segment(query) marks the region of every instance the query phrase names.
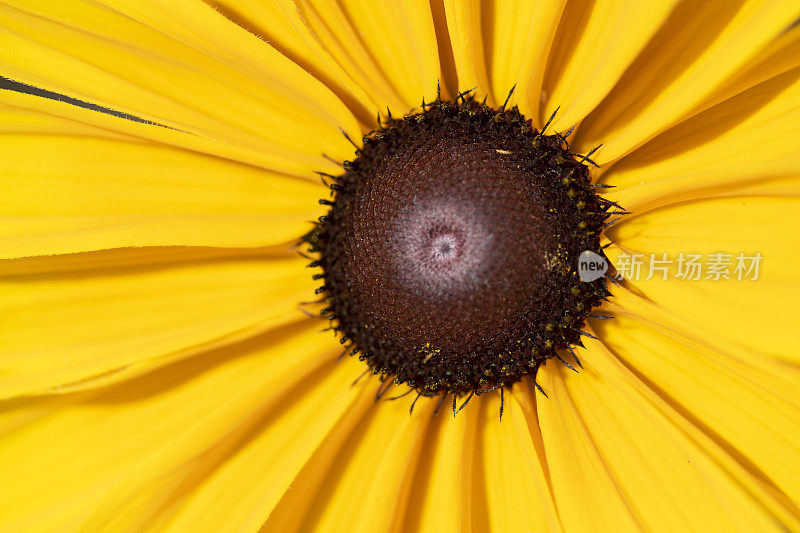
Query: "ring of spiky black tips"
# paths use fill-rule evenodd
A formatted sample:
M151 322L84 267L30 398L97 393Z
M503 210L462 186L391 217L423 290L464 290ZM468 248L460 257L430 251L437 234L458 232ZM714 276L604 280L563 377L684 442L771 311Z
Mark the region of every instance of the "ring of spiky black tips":
M599 195L589 176L590 158L570 152L567 135L545 134L547 126L538 132L516 107L491 108L466 92L449 102L440 98L401 118L379 119L380 127L363 137L353 160L343 162L341 175L322 174L331 196L319 201L330 209L304 238L321 284L317 291L325 305L320 315L330 321L344 348L343 355L357 356L369 366L365 372L381 375L377 399L393 384L407 386L406 393L417 393L411 409L420 397L451 396L454 413L476 395L508 387L528 375L534 384L538 367L553 358L575 370L580 364L572 346L582 346L585 319L609 294L605 277L586 283L578 277L578 255L587 249L605 258L600 236L619 206Z

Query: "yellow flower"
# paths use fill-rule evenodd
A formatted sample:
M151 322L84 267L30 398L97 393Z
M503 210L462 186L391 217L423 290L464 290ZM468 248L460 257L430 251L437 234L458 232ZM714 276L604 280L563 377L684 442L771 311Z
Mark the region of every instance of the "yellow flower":
M0 436L0 528L4 531L297 531L546 531L697 530L800 531L800 350L794 337L800 288L800 32L797 1L695 1L331 0L7 0L0 5L0 75L7 78L0 91ZM376 377L350 384L366 367L355 357L336 362L340 344L297 308L318 286L291 246L326 209L316 201L328 194L314 172L341 173L335 162L353 158L353 148L339 130L356 139L377 126L375 114L400 116L435 98L438 80L447 98L470 88L496 108L516 84L511 103L539 127L559 107L550 131L572 132L571 147L583 154L598 145L596 180L617 187L605 196L634 213L607 231L607 254L618 267L640 256L643 274L626 279L599 310L616 318L590 321L579 373L551 361L537 372L547 399L527 379L505 389L502 421L499 391L477 397L456 417L432 414L438 400L423 399L409 416L409 400L375 402ZM678 279L677 257L730 255L730 279ZM735 279L736 255L763 257L757 279ZM655 268L663 257L676 261L664 275Z

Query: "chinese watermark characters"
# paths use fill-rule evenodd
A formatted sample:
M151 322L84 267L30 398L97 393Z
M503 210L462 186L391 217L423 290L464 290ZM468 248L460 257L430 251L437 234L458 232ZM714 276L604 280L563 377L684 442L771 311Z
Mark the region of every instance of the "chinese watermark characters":
M665 253L655 254L622 253L617 256L615 264L617 279L640 280L648 281L655 278L665 280L671 276L675 279L690 281L710 280L715 281L727 280L732 281L757 281L763 256L759 251L753 254L716 252L705 255L681 252L676 256L669 256Z

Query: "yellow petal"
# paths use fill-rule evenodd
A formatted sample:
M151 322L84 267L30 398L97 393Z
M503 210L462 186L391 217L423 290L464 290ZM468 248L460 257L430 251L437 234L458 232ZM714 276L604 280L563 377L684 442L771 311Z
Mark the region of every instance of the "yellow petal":
M86 2L75 0L54 3L43 0L17 0L0 8L0 21L4 44L0 49L0 70L9 78L126 113L190 133L262 152L262 159L275 170L305 174L326 165L321 153L328 153L338 159L353 152L339 131L340 127L357 136L358 125L352 115L327 88L268 45L200 2L181 0L156 5L143 1Z
M617 486L612 467L605 460L601 450L583 419L584 415L567 388L575 378L587 381L591 378L586 371L575 377L569 376L553 363L540 368L537 379L549 396L537 403L539 419L554 499L564 528L577 531L599 529L619 531L634 530L638 519L630 508L630 503L623 493ZM604 397L601 401L605 403L614 399Z
M447 24L458 81L458 91L466 91L474 89L477 96L486 94L490 87L486 61L484 40L482 30L482 21L481 4L479 0L444 0Z
M800 153L796 150L800 135L800 71L794 70L765 82L698 115L659 136L613 166L603 177L604 181L620 186L608 196L636 214L658 206L699 197L735 194L743 187L753 187L776 179L800 176Z
M372 85L351 75L335 59L308 25L293 0L273 0L269 2L258 0L217 0L207 2L227 18L257 35L320 81L340 98L361 121L371 125L375 120L374 109L383 109L384 103L379 100Z
M296 463L325 433L357 391L347 388L348 369L335 369L331 363L336 344L328 337L317 334L317 323L305 323L175 364L128 382L102 390L64 396L6 402L0 421L4 437L0 445L4 475L15 481L0 486L0 513L4 529L19 531L66 531L104 517L112 519L112 528L87 528L141 531L146 525L158 530L204 480L212 479L215 471L271 423L289 430L300 431L310 442L293 442L292 448L299 455L290 459L285 448L271 457L278 462ZM331 408L320 406L321 398L297 400L313 389L311 396L327 391ZM304 427L300 420L317 408L319 426ZM254 509L244 500L241 507L224 510L240 518ZM223 528L221 523L209 524L211 530ZM334 394L333 380L342 386ZM114 516L120 516L121 523L113 523Z
M335 29L332 32L350 57L348 68L353 69L374 63L375 74L368 77L363 83L368 86L376 86L376 79L384 78L400 100L397 105L391 100L384 101L395 111L402 114L420 105L423 98L428 102L436 97L436 85L441 76L437 40L429 3L425 0L396 0L392 2L371 2L367 8L361 0L346 0L341 3L341 11L332 7L332 3L321 0L310 0L305 3L308 9L317 11L327 27ZM353 57L353 53L364 55ZM402 101L403 107L396 107Z
M579 2L569 3L564 13L548 68L544 90L546 101L543 114L546 119L556 108L560 108L552 124L553 131L562 131L578 123L603 100L614 87L623 73L641 52L677 4L678 0L636 1L602 0L589 5Z
M523 114L535 121L538 116L541 90L547 59L560 17L566 3L562 0L547 0L532 2L520 2L513 0L500 0L483 4L482 25L485 39L484 43L492 99L498 106L504 102L512 87L516 87L509 104L518 103Z
M577 374L558 364L548 364L540 372L539 381L550 397L537 402L556 504L566 530L591 530L608 527L616 531L663 530L774 530L778 519L786 518L785 514L778 516L736 478L742 470L731 471L737 466L723 463L698 442L703 435L605 350L600 343L592 341L583 359L584 369ZM697 378L714 381L714 373ZM632 351L644 347L638 344L628 346ZM745 402L738 405L743 409L750 408ZM673 353L665 352L663 356L668 359Z
M546 0L534 2L517 2L509 0L490 2L445 0L433 4L434 19L444 36L439 45L443 72L447 85L462 91L476 89L476 95L487 95L489 103L496 106L502 105L512 88L516 88L509 100L509 105L519 105L521 111L539 126L538 113L541 99L540 95L548 56L564 6L565 0Z
M517 26L527 20L529 26L519 62L519 68L515 74L513 70L515 63L504 58L496 56L490 65L492 69L490 79L499 104L503 88L512 79L505 76L515 76L516 89L512 99L519 105L520 111L539 128L544 124L539 120L542 101L542 89L547 66L547 59L551 52L559 22L567 2L563 0L545 0L535 2L529 18L510 20L499 12L496 19L498 24L513 24ZM510 1L504 3L507 9L524 8L527 3ZM510 57L516 57L520 50L517 40L508 40L514 50ZM498 30L497 35L502 39L505 30ZM508 70L500 70L500 65L508 65Z
M481 488L475 486L477 475L475 461L477 455L476 444L479 412L475 405L469 405L455 417L447 414L447 406L443 406L436 418L427 438L419 462L404 525L404 530L431 533L471 531L473 520L473 506L474 494ZM439 399L430 399L430 403L438 403Z
M104 121L107 114L81 108L76 105L56 101L52 99L9 90L0 90L0 134L4 135L48 133L54 135L97 137L129 141L138 140L136 136L128 132L101 127L89 121L81 120L77 117L60 116L53 112L54 108L81 112L88 116L99 115ZM152 126L121 118L118 123L125 125ZM149 128L158 130L175 131L164 128Z
M303 0L295 5L290 2L280 2L271 10L294 11L290 18L300 17L323 50L335 60L339 67L369 98L370 117L368 123L371 127L377 110L384 114L387 107L396 115L402 115L419 106L424 96L428 102L435 98L437 80L441 78L436 36L429 4L422 0L399 0L391 2L372 2L367 9L362 2L351 0L338 3L316 0ZM274 19L261 24L274 25Z
M304 494L305 498L312 497L316 503L309 508L300 530L373 532L398 528L403 521L411 484L416 470L416 463L431 420L432 407L429 402L409 416L407 404L401 402L384 401L373 405L367 416L340 449L332 467L326 472L316 474L323 477L317 494ZM377 380L371 380L369 386L373 391L380 386ZM267 530L275 526L267 523Z
M7 111L0 108L0 157L4 162L0 185L4 192L0 201L2 216L0 258L78 252L128 246L179 245L208 246L261 246L296 239L310 228L309 221L322 213L317 199L327 193L320 184L271 172L220 158L121 135L78 122L42 113L36 114L13 108Z
M301 318L298 302L313 298L314 282L304 267L305 261L295 255L279 257L233 257L158 264L116 265L81 271L22 274L0 278L2 297L0 359L0 397L53 391L65 386L79 387L96 386L141 373L149 368L216 346L253 335L278 325ZM50 262L59 262L62 256L41 259Z
M712 106L763 82L800 66L800 26L794 23L793 27L768 44L758 55L753 58L749 64L721 87L704 103L708 108Z
M53 274L60 274L88 276L98 271L139 267L151 267L167 265L183 265L195 262L202 262L226 260L242 260L248 258L268 259L273 258L285 259L291 250L285 242L272 247L254 248L179 247L144 247L111 249L85 253L66 254L53 256L34 256L4 260L0 261L0 275L4 278L16 276L27 276Z
M184 531L196 529L200 523L207 529L222 530L231 528L234 523L239 530L258 531L278 501L294 482L295 477L308 461L315 449L329 445L328 439L342 419L352 416L362 403L373 402L362 386L352 387L350 383L363 364L356 360L349 360L337 365L328 363L306 378L298 382L278 401L270 401L268 410L257 404L259 409L235 432L216 442L201 457L181 465L180 469L165 472L156 468L163 465L161 457L148 461L145 475L134 481L130 480L113 493L105 497L99 507L101 511L86 521L86 530L116 530L125 527L132 531L155 530L163 523L172 531ZM306 342L305 351L315 344ZM277 393L272 389L266 397ZM140 491L143 485L151 490Z
M800 256L800 237L796 230L800 221L800 197L787 198L764 196L736 196L681 203L652 211L619 224L611 233L611 238L630 253L645 254L640 259L645 263L639 280L629 280L632 285L661 307L692 322L707 331L710 336L723 338L778 360L800 362L800 356L791 332L795 327L796 315L794 302L800 297L800 282L796 274ZM701 271L698 275L701 279L677 279L677 262L681 253L687 258L689 254L700 254ZM671 268L666 277L659 270L648 280L652 254L660 261L666 252ZM717 258L722 270L730 279L719 278L708 270L717 252L731 255ZM758 278L754 280L755 271L746 272L758 263ZM739 254L743 254L742 268L737 272ZM751 259L758 253L763 259Z
M718 194L730 194L738 188L774 179L800 175L800 153L797 148L800 137L800 70L794 69L762 83L688 120L660 135L613 166L602 179L619 187L608 196L635 212L682 200ZM800 66L800 53L796 59Z
M480 401L481 415L478 449L482 450L481 478L473 485L476 497L473 501L473 531L556 531L561 526L553 503L551 491L546 475L547 464L542 464L532 440L539 437L531 435L523 405L517 398L527 393L525 384L514 384L514 394L506 392L504 396L502 421L499 415L500 403L499 394L492 394ZM478 517L485 514L486 527L482 527ZM529 403L526 408L534 410L529 415L535 417L535 406ZM538 425L533 431L539 432Z
M676 9L621 78L612 92L582 124L575 143L582 152L603 143L595 160L601 164L617 159L641 145L660 132L697 112L714 93L735 77L778 38L800 14L800 6L791 2L764 2L760 0L744 0L738 8L731 8L730 2L718 1L699 4L685 2Z
M442 76L440 83L442 94L447 98L454 98L458 93L458 75L453 52L453 48L448 27L447 14L444 0L437 0L431 3L431 12L435 28L439 53Z
M704 433L706 438L697 440L721 464L768 509L783 521L796 527L800 526L800 467L796 459L800 451L800 426L797 421L800 414L800 393L796 386L797 380L786 379L781 373L770 374L709 349L684 336L668 322L659 324L659 329L638 318L633 318L619 312L614 321L603 325L599 331L604 341L625 366L629 368L661 398L686 420L680 424L686 428L693 426ZM634 309L645 310L645 306L638 305Z
M706 329L681 314L676 314L669 310L624 287L614 287L612 299L604 304L601 309L608 315L621 315L630 317L666 336L690 346L710 360L728 368L735 368L740 375L747 375L749 380L769 390L778 391L790 403L800 406L800 391L795 386L800 377L800 366L744 346L737 342L712 334ZM598 328L603 324L595 324Z
M49 132L54 134L83 135L119 139L152 141L255 166L268 169L275 165L274 156L260 150L258 146L244 147L166 127L129 119L130 115L116 116L54 99L62 97L54 93L49 98L7 90L0 90L0 111L5 119L0 124L0 133L36 133ZM341 171L341 167L330 160L324 159L316 170L334 173ZM328 154L337 159L347 159L352 153L352 144L336 154ZM318 177L302 172L300 176L318 182ZM288 165L282 172L291 171Z
M306 462L291 483L286 489L277 505L273 509L260 531L281 533L300 530L311 509L318 505L316 496L326 482L326 476L342 452L343 446L352 446L351 441L361 435L357 429L372 415L371 411L375 408L374 389L373 382L362 379L358 384L361 394L342 416L313 454ZM358 373L364 372L359 369Z

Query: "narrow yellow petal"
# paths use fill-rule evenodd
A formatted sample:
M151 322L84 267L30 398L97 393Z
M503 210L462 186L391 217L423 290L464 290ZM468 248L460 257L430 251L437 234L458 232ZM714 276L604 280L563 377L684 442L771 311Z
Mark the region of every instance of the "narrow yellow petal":
M363 2L352 0L336 3L323 0L303 0L296 6L305 22L323 46L357 85L371 96L373 117L376 110L384 114L387 107L396 115L402 115L421 104L423 97L429 102L435 98L437 81L441 76L436 36L429 4L421 0L400 0L389 2L372 2L366 9Z
M491 87L487 70L484 39L482 31L482 21L481 4L479 0L444 0L447 24L458 80L458 91L465 91L475 89L475 95L485 95Z
M331 470L327 472L320 491L315 497L317 504L311 507L301 530L373 532L390 530L403 520L410 489L416 469L416 463L430 423L432 408L429 401L409 416L407 403L397 401L384 401L373 406L367 418L341 450ZM371 380L371 389L376 390L380 384L375 380Z
M182 0L154 5L150 2L109 0L101 3L70 0L54 3L43 0L17 0L0 8L0 24L4 45L0 49L0 67L6 77L205 137L252 149L257 147L276 171L307 173L324 165L323 152L339 158L353 152L338 128L357 134L359 125L338 98L306 72L265 43L200 2Z
M124 508L125 504L143 513L138 519L157 529L160 524L157 518L175 511L198 483L207 478L249 439L247 432L285 412L297 429L297 415L308 409L308 404L298 404L297 411L288 407L296 386L313 373L327 374L337 345L317 332L318 324L307 322L175 364L122 384L89 393L6 402L0 418L0 427L4 437L0 443L0 456L5 474L15 482L2 484L0 491L0 521L3 529L17 531L70 531L98 517L138 517ZM335 410L320 408L320 424L329 424ZM252 510L246 501L237 516ZM314 428L308 428L308 438L319 438ZM352 394L344 383L340 394ZM342 395L332 405L343 406Z
M89 111L76 106L55 101L47 98L30 95L10 90L0 90L0 135L43 134L88 137L97 137L127 141L138 140L137 137L126 132L105 128L90 122L68 118L49 112L52 107L57 106L66 110L75 110L82 111L88 115L101 115L105 121L106 114ZM121 119L120 124L138 124L129 120ZM43 104L40 108L37 104Z
M315 283L304 269L305 260L293 255L280 258L233 257L149 265L117 265L85 271L20 274L0 278L2 296L0 359L0 398L46 392L66 386L81 387L96 386L138 374L152 367L267 330L277 325L302 318L297 303L312 298ZM55 256L45 260L56 263L64 256Z
M35 135L28 131L0 132L0 157L4 162L0 185L4 192L0 201L0 258L79 252L119 247L179 245L236 247L261 246L294 240L311 229L309 222L323 213L317 199L327 194L323 185L211 156L132 138L119 138L89 131L91 127L55 117L44 115L51 124L40 123L41 129ZM0 108L0 120L18 118L16 111L6 113ZM2 128L13 129L8 121Z
M695 435L687 432L687 424L678 424L674 410L605 350L600 343L592 341L583 360L584 368L578 375L561 365L549 364L542 369L540 381L550 398L538 402L543 435L559 515L567 530L595 529L605 524L617 531L652 529L671 531L683 530L740 529L766 531L779 530L778 517L732 475L730 471L697 442ZM697 378L713 382L715 374L706 374ZM645 345L637 343L629 349L640 349Z
M778 38L800 14L800 6L791 2L765 2L761 0L743 0L737 9L731 9L731 2L721 0L699 4L684 1L672 14L621 78L612 92L582 124L576 138L576 145L582 152L603 143L595 159L601 164L614 160L630 152L664 130L692 115L718 90L735 77Z
M270 170L274 167L280 172L318 181L317 177L304 171L299 172L292 165L276 164L275 158L268 153L260 150L258 146L239 146L217 139L204 137L179 130L136 121L83 107L75 104L9 90L0 90L0 111L5 119L0 124L0 133L24 133L35 134L46 132L55 134L80 135L119 139L152 141L255 166ZM340 166L320 155L316 170L334 173L342 171ZM328 154L340 161L352 155L352 145L348 144L341 152Z
M599 530L629 531L636 530L638 517L630 506L629 500L617 485L613 467L606 462L601 449L584 421L583 416L568 388L576 378L587 382L591 377L587 371L576 377L569 376L555 364L548 364L539 370L537 380L549 396L537 403L539 419L554 499L565 531L582 531ZM603 404L614 399L603 397Z
M660 135L613 166L603 177L604 181L619 186L608 196L635 213L669 203L716 194L731 194L738 188L777 178L800 175L800 152L796 149L800 135L800 69L794 69L762 83L699 114ZM800 53L797 58L800 67Z
M369 54L369 50L364 47L342 8L336 3L311 0L301 0L294 9L298 10L304 22L326 50L352 79L363 80L361 86L370 86L369 93L382 107L387 106L397 111L408 106L382 73L380 67Z
M200 457L184 465L180 470L166 471L146 468L149 478L127 483L105 498L99 506L101 511L86 521L86 530L117 530L124 527L132 531L157 530L164 524L167 530L179 532L195 529L200 523L210 530L236 529L256 532L316 449L327 444L328 436L334 428L365 395L362 387L350 387L353 377L359 373L362 364L356 360L347 360L338 364L328 363L285 393L279 402L269 402L269 410L260 405L237 431L216 442ZM151 461L153 466L161 465L162 457ZM277 393L273 389L264 397ZM140 484L150 489L141 491Z
M546 101L543 111L544 118L549 117L556 108L560 108L552 124L553 131L562 131L578 123L603 100L616 84L625 70L642 51L676 5L678 0L662 0L643 2L636 0L600 0L589 5L581 2L569 2L562 18L562 24L556 37L556 45L551 56L544 89Z
M517 398L518 391L513 394L506 392L504 396L502 421L499 416L500 402L499 394L491 394L480 402L482 413L479 447L482 460L482 478L475 486L475 493L484 492L486 518L489 531L555 531L560 527L549 484L545 474L547 466L540 463L540 459L534 447L523 406ZM481 501L472 503L476 510L472 513L479 513ZM515 384L513 389L521 389L525 384ZM474 524L473 530L483 530Z
M440 42L443 74L448 86L459 87L454 93L475 89L477 95L486 95L490 105L503 105L512 88L516 89L509 99L509 106L519 105L521 111L539 126L538 119L542 85L548 56L566 0L544 0L533 2L518 2L511 0L501 0L493 2L443 0L434 4L433 14L435 21L446 34L446 47Z
M765 81L778 76L800 66L800 27L796 23L792 28L771 42L756 56L751 60L749 64L716 91L705 103L708 108Z
M189 263L228 260L243 260L247 258L265 260L274 258L285 259L294 251L285 242L271 247L247 248L189 247L178 246L118 248L84 253L24 257L0 261L0 277L5 278L17 276L41 276L49 274L64 274L74 276L89 276L98 271L139 267L150 268L191 264Z
M300 530L311 509L320 504L317 496L325 484L329 473L342 453L345 446L352 446L351 441L358 438L360 434L359 428L361 424L365 423L375 407L374 391L370 381L362 379L357 385L361 393L330 431L311 457L305 463L270 514L260 531L284 533ZM359 367L358 373L364 371Z
M547 62L556 35L556 31L566 5L566 0L544 0L531 3L508 0L501 2L495 2L494 6L501 6L501 10L496 10L495 20L498 29L494 30L495 43L490 61L490 80L497 104L502 104L511 86L517 84L511 101L518 104L521 112L532 121L539 128L544 124L539 120L542 101L542 89L546 72ZM507 34L511 30L515 35L527 28L519 38L508 39ZM512 48L504 55L499 55L497 51L509 46ZM530 15L526 15L525 11L531 5ZM511 25L514 29L505 29L506 25ZM510 16L515 10L519 13Z
M465 532L472 531L474 493L481 488L475 486L475 465L479 410L476 403L469 405L455 417L447 414L447 406L443 406L436 418L424 446L418 466L404 526L404 530L436 533ZM433 404L440 402L438 397L427 401Z
M682 313L676 313L649 300L636 289L632 290L624 287L616 287L612 290L614 299L603 304L602 312L608 315L620 314L632 317L668 336L684 343L683 339L691 339L697 350L707 353L715 354L715 359L725 366L730 361L744 369L751 379L765 384L765 387L780 391L794 403L800 404L800 397L788 391L796 389L795 384L800 378L800 366L783 358L741 344L724 336L714 334L701 324L685 318ZM613 246L606 250L614 256Z
M484 33L484 43L492 101L502 104L513 86L519 82L524 82L517 88L519 92L516 98L512 95L512 101L516 102L526 96L528 77L540 76L540 83L550 45L558 24L558 19L564 3L559 0L536 2L518 2L511 0L501 0L482 5L482 25Z
M620 223L610 234L611 238L630 253L641 253L642 274L629 282L661 307L694 323L715 337L721 337L777 360L800 362L800 357L792 334L796 320L795 303L800 297L800 281L797 276L797 266L800 261L800 236L796 230L800 222L800 200L797 196L787 198L764 196L733 196L682 203L654 210ZM698 279L676 279L680 253L688 260L689 254L699 255L700 271L689 277ZM666 253L669 268L666 281L662 272L654 270L650 280L651 254L660 261ZM715 261L722 273L718 276L709 269ZM724 255L714 259L717 252Z
M435 99L437 81L442 78L435 30L428 0L394 0L390 2L371 2L366 9L363 0L343 0L341 4L359 37L381 71L408 107L404 110L399 110L401 114L419 106L423 99L429 102Z
M361 121L371 125L375 120L374 109L383 107L383 102L377 100L372 86L364 80L352 77L336 60L323 44L304 18L293 0L274 0L267 2L260 0L216 0L207 2L227 18L257 35L320 81L340 98Z
M659 330L641 318L622 312L618 314L613 323L603 324L599 332L605 343L623 363L686 420L677 424L687 429L692 425L707 437L697 441L745 487L767 508L783 521L796 527L800 526L800 470L796 458L800 452L800 426L797 422L800 411L800 393L796 386L797 381L790 379L778 368L771 374L705 347L680 333L673 323L659 320ZM633 310L654 318L646 304L632 306Z
M444 0L434 0L431 4L431 12L436 33L442 73L442 78L440 84L443 96L452 99L458 94L458 76L457 69L453 52L453 47L448 27L447 14Z

